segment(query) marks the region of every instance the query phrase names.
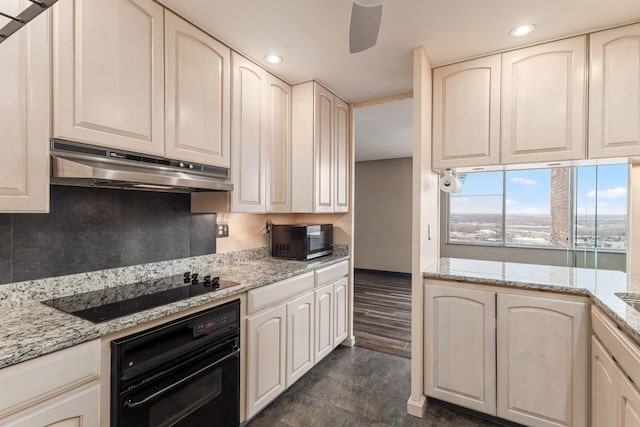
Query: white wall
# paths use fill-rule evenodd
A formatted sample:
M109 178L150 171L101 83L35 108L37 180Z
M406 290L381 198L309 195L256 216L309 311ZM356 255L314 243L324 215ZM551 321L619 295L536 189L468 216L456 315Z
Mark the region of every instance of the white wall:
M355 162L355 196L354 229L355 249L354 254L355 268L407 273L411 273L412 162L412 158L395 159Z

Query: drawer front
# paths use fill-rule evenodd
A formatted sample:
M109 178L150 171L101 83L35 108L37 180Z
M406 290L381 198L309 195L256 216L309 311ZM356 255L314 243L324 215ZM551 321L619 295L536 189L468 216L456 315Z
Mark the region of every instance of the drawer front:
M297 276L256 289L248 292L247 303L247 307L248 315L273 305L277 303L282 302L296 295L314 288L314 273L310 272Z
M610 317L600 309L594 306L591 313L592 319L592 328L593 332L604 345L608 351L622 369L632 380L636 384L640 384L640 373L637 367L640 366L640 348L622 331L621 331Z
M326 267L316 270L316 286L319 287L326 285L340 279L348 274L349 269L349 265L348 261L344 261L339 263Z
M100 347L99 340L95 340L8 367L0 370L0 417L4 416L44 400L99 377L100 355L99 351Z

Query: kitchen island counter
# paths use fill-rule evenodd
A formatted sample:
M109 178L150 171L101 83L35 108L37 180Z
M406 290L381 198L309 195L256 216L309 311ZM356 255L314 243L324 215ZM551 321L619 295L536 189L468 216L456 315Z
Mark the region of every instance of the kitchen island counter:
M633 278L622 272L616 271L516 263L450 258L441 258L438 262L433 264L423 272L424 279L431 279L498 286L588 296L614 320L620 328L640 344L640 313L622 300L620 296L640 296L640 280Z

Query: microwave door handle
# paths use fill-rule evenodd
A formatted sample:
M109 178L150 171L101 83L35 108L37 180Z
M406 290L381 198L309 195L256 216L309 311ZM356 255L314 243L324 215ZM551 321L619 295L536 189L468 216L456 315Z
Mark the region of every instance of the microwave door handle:
M180 385L190 380L218 364L219 364L238 354L240 350L238 349L193 373L166 387L136 402L129 400L125 401L123 405L128 408L133 409L142 406L168 392Z

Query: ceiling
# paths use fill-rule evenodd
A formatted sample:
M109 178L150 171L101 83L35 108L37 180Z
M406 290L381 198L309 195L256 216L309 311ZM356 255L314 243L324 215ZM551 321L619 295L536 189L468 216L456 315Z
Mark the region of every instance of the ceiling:
M167 6L203 28L233 48L292 84L316 79L349 102L356 103L412 92L412 50L417 46L424 46L432 65L437 66L512 48L583 33L640 20L640 0L388 0L383 8L381 27L377 46L356 54L348 54L348 32L352 3L347 0L159 0ZM356 110L356 161L411 156L411 102L406 100ZM515 39L508 34L516 26L531 23L537 26L534 33ZM285 58L281 64L268 64L263 59L266 54L276 54Z
M413 99L409 98L355 109L355 161L364 161L408 157L412 156L413 135L412 131Z

